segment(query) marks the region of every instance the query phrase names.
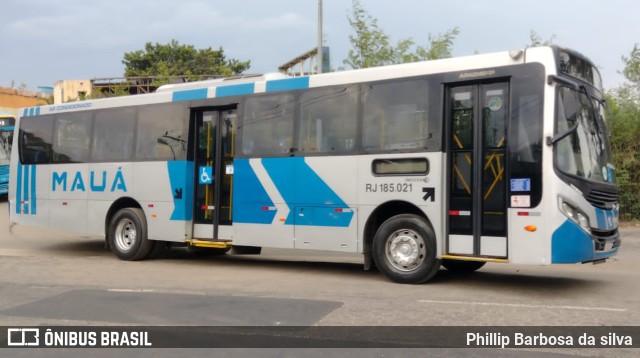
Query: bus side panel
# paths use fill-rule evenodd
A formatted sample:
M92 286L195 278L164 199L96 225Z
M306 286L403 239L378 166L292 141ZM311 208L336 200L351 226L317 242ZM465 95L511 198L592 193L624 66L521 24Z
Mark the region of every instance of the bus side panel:
M184 161L173 161L171 162L146 162L134 163L133 187L132 192L141 205L147 220L149 239L166 241L183 242L190 236L192 206L193 186L193 163Z
M49 220L49 227L83 234L87 233L88 203L87 205L88 192L92 187L90 180L90 172L87 164L58 164L46 166L50 169L51 174L46 182L49 183L49 205L50 209Z
M370 155L361 157L359 164L359 178L357 186L359 205L359 223L358 236L363 239L359 243L359 252L363 252L364 232L367 222L372 213L381 206L393 202L402 202L416 207L424 213L434 230L438 247L438 256L443 252L444 246L445 230L443 213L445 209L447 196L443 180L447 172L443 170L445 154L437 152L435 153L414 153ZM381 160L408 159L414 158L426 159L428 163L428 174L375 174L373 166L375 162ZM403 212L383 212L382 214L389 217L405 213Z
M235 161L233 206L234 230L234 244L241 245L354 252L357 250L357 222L355 204L357 200L357 157L328 157L308 157L249 159L239 159Z
M133 178L132 163L93 163L87 165L88 195L87 233L101 236L105 235L105 221L107 213L114 201L122 197L132 197L131 191Z
M272 247L277 248L293 248L294 244L293 231L293 226L286 223L291 211L281 192L284 188L278 188L264 166L264 159L258 158L250 159L234 159L233 211L234 244L238 245ZM294 182L292 162L287 162L287 158L279 158L270 160L283 160L280 170L284 175L288 176L290 185Z
M516 200L523 197L527 199L528 192L524 191L511 192L509 199L508 233L509 237L509 262L517 264L546 265L551 264L551 237L560 224L556 192L558 183L554 173L552 159L554 149L550 146L542 146L543 162L542 173L542 198L539 205L534 208L529 208L524 204L520 203ZM544 101L545 106L543 118L555 118L555 95L553 90L546 90ZM554 130L554 121L550 120L544 122L543 137L553 136ZM544 63L544 58L536 59L545 65L546 70L556 67L553 63ZM527 59L533 61L535 57L530 57L531 49L527 53ZM526 231L526 226L532 231Z
M46 227L49 225L49 170L48 166L38 165L23 165L18 162L17 155L14 155L15 161L11 167L10 174L13 179L12 183L16 183L10 189L12 193L10 206L11 222L33 226Z
M509 242L508 247L509 259L510 263L523 264L546 265L550 264L549 251L549 240L547 236L548 227L554 226L546 213L554 211L545 210L542 204L535 208L512 208L508 209L508 228Z
M357 252L357 211L358 193L357 189L358 177L357 172L359 157L353 156L344 156L332 157L323 156L319 157L307 157L296 166L295 195L294 199L295 205L294 225L295 229L295 248L352 252Z
M101 237L105 235L105 219L112 202L108 201L100 200L89 200L87 205L88 209L87 224L87 234Z

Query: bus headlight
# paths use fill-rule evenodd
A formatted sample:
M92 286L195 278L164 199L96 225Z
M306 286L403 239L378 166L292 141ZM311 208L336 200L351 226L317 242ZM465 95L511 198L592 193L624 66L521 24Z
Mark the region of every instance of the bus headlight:
M587 231L590 231L590 226L589 219L583 214L579 212L577 214L577 220L580 226Z
M588 216L578 209L574 207L566 202L560 198L560 210L566 217L575 222L585 231L590 234L591 233L590 226L590 222Z
M561 203L560 209L561 207L561 212L570 219L575 220L576 213L574 208L565 202L563 200Z

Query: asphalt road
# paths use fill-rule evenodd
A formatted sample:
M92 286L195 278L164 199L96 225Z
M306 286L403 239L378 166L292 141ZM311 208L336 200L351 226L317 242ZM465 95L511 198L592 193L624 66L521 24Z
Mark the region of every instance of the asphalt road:
M543 267L489 264L472 275L454 275L443 269L429 283L421 285L402 285L392 283L376 272L362 271L362 256L317 252L297 252L285 250L263 250L263 255L214 257L173 249L156 260L137 262L120 261L105 249L102 238L88 238L57 231L9 225L6 200L0 200L0 296L0 326L58 325L63 326L133 325L162 326L635 326L640 326L640 227L621 228L623 240L621 251L616 257L601 265L571 265ZM217 356L385 356L425 356L425 351L420 349L314 350L278 349L260 350L238 349L216 350ZM636 356L638 349L567 349L547 348L536 351L447 349L429 350L429 355L442 356L529 356L570 355L593 356ZM10 349L0 352L1 356L85 356L78 350L48 350ZM139 356L210 356L210 350L126 350L127 354ZM112 349L92 350L91 356L112 356Z

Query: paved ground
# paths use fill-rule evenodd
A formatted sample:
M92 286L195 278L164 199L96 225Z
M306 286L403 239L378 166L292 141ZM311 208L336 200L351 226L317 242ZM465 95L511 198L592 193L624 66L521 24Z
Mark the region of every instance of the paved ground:
M138 262L121 262L104 249L101 238L85 238L62 232L17 226L9 228L6 202L0 201L0 317L1 326L48 325L235 325L399 326L535 326L556 325L579 326L639 326L640 317L640 227L630 226L622 229L623 246L619 255L603 265L577 265L538 267L490 264L472 275L458 276L443 270L426 285L400 285L389 282L378 273L363 271L361 256L314 252L300 253L284 250L265 250L261 256L235 256L215 257L195 255L184 250L172 250L158 260ZM633 356L638 350L556 349L537 351L485 350L480 354L494 356L540 356L574 354L589 356ZM237 349L216 351L219 356L343 356L344 350L326 349L319 352L304 350L266 350ZM211 356L211 350L181 350L149 351L126 351L141 356ZM357 356L424 356L425 350L357 350ZM4 350L1 356L67 356L81 351ZM429 355L478 355L473 350L430 350ZM111 356L115 352L108 350L91 351L92 356Z

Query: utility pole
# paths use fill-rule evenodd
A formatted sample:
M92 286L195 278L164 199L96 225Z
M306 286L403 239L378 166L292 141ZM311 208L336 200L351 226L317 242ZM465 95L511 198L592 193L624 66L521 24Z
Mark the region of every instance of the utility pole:
M318 48L317 52L318 58L317 64L318 70L317 68L317 73L322 73L323 61L323 5L322 0L318 0L318 45L317 43Z

